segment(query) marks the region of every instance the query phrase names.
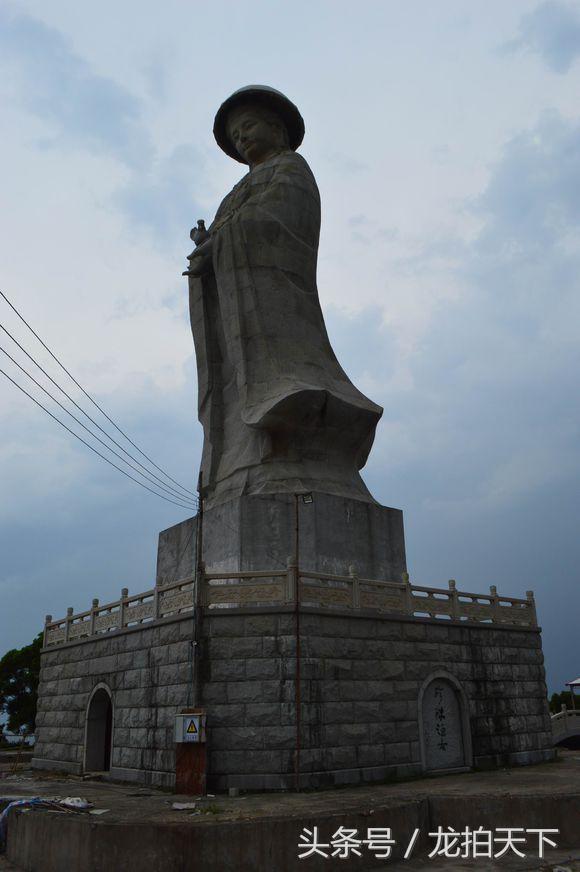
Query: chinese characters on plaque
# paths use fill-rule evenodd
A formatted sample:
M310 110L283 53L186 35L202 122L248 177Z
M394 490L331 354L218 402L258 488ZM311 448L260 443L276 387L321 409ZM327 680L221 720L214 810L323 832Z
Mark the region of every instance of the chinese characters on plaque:
M431 682L424 693L422 710L424 719L422 725L427 770L455 769L466 765L460 704L456 690L450 682L444 679L436 679Z

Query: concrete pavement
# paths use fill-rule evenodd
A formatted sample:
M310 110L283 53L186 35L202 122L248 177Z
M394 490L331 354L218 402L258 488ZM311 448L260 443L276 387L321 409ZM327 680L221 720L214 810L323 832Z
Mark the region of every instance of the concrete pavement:
M84 796L98 809L108 809L103 815L65 814L43 810L12 813L9 821L7 859L29 872L101 872L141 870L169 872L271 870L282 872L298 869L406 869L410 871L431 869L524 870L552 869L558 863L574 872L580 869L580 753L562 750L556 762L533 767L435 777L415 781L300 793L248 794L237 797L182 797L157 790L29 771L0 779L0 796ZM510 827L558 829L557 849L547 848L544 862L538 859L536 834L521 849L527 854L522 860L510 850L501 861L427 857L435 845L428 835L440 826L459 832L480 827L490 831ZM334 845L325 850L329 857L316 854L300 861L298 846L302 834L317 825L321 843L330 843L340 827L357 829L357 839L367 838L369 828L391 828L395 843L388 863L363 846L358 857L353 851L344 859L331 856ZM402 861L402 856L415 830L420 830L410 860ZM179 810L172 808L175 802L195 803L195 807Z

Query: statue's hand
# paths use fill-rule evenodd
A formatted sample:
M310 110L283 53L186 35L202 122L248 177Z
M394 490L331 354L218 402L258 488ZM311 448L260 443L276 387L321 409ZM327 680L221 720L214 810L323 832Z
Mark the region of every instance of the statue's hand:
M185 275L198 277L210 271L212 266L212 252L213 246L211 237L206 231L206 236L204 241L199 243L196 248L188 258L190 265L189 269L182 274Z

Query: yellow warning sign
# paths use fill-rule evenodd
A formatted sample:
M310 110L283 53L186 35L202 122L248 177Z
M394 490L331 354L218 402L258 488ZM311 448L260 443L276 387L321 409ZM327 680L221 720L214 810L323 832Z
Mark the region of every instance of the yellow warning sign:
M175 726L175 739L176 743L197 743L206 741L206 736L205 713L203 712L198 714L180 715L176 715Z

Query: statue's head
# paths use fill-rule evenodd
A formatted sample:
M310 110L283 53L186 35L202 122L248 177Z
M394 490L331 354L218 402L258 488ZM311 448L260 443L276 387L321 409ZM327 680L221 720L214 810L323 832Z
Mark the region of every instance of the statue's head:
M226 122L226 133L231 144L241 159L252 167L272 155L289 148L289 140L288 131L284 122L278 113L266 106L254 101L250 101L235 106L228 114Z
M250 86L237 91L223 103L217 113L214 125L214 135L221 148L230 156L239 161L253 166L271 155L285 149L295 150L300 144L304 135L304 123L297 108L280 92L265 86Z

